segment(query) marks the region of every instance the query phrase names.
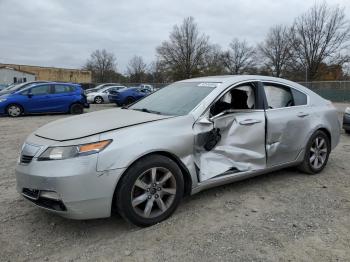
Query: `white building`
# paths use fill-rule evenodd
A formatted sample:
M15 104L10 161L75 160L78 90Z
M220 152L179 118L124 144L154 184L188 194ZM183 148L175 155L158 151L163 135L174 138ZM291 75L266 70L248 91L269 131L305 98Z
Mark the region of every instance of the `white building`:
M0 65L0 85L8 85L14 83L20 83L24 82L35 81L36 77L35 74L28 72L20 70L17 70L9 67L3 66L1 67Z

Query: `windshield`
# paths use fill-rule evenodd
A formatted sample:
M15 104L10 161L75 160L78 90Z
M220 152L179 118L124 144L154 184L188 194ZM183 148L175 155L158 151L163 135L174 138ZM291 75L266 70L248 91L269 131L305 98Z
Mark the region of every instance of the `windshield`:
M19 90L20 90L28 85L28 83L23 83L21 84L16 84L18 85L13 84L2 90L2 92L13 93Z
M180 83L182 82L169 85L150 95L129 107L129 109L144 111L145 112L156 113L164 115L186 115L196 107L219 83L186 82Z

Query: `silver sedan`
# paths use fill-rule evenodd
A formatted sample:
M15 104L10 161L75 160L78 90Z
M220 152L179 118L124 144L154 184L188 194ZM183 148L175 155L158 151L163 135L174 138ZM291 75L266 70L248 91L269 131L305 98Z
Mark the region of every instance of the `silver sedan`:
M340 125L335 108L331 103L301 85L282 79L258 76L220 76L191 79L174 83L148 96L127 108L105 110L59 120L42 127L29 136L23 146L16 170L18 192L38 206L68 218L85 219L107 217L116 209L125 219L139 226L149 226L164 220L172 214L184 196L194 194L202 190L284 168L294 166L308 174L320 173L327 163L330 152L339 143Z
M128 88L124 86L108 86L103 88L102 88L93 92L87 93L87 101L90 103L102 104L103 103L109 103L109 101L108 96L110 91L116 91Z

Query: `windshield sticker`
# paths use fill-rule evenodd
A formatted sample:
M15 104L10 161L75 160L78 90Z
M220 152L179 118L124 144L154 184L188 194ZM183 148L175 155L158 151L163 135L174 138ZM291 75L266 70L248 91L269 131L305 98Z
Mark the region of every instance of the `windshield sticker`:
M205 83L201 83L197 85L200 87L211 87L215 88L220 84L218 83L213 83L207 82Z

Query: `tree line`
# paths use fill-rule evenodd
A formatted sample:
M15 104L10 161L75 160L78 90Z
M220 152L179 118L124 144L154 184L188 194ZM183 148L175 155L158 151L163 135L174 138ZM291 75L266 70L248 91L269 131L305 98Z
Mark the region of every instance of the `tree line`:
M316 4L304 13L294 19L292 25L276 25L271 28L263 41L255 45L250 44L245 40L234 38L225 50L220 45L211 43L209 36L201 32L193 17L186 17L180 25L175 25L169 35L169 39L162 42L156 49L156 60L147 66L141 56L135 56L130 59L125 74L118 73L116 67L116 58L114 54L104 50L95 50L85 64L84 69L91 70L93 75L93 82L108 82L113 81L139 83L144 82L163 83L201 76L232 74L256 74L287 78L296 81L337 80L343 80L350 79L350 24L346 17L344 8L339 6L330 6L325 2L320 4Z

